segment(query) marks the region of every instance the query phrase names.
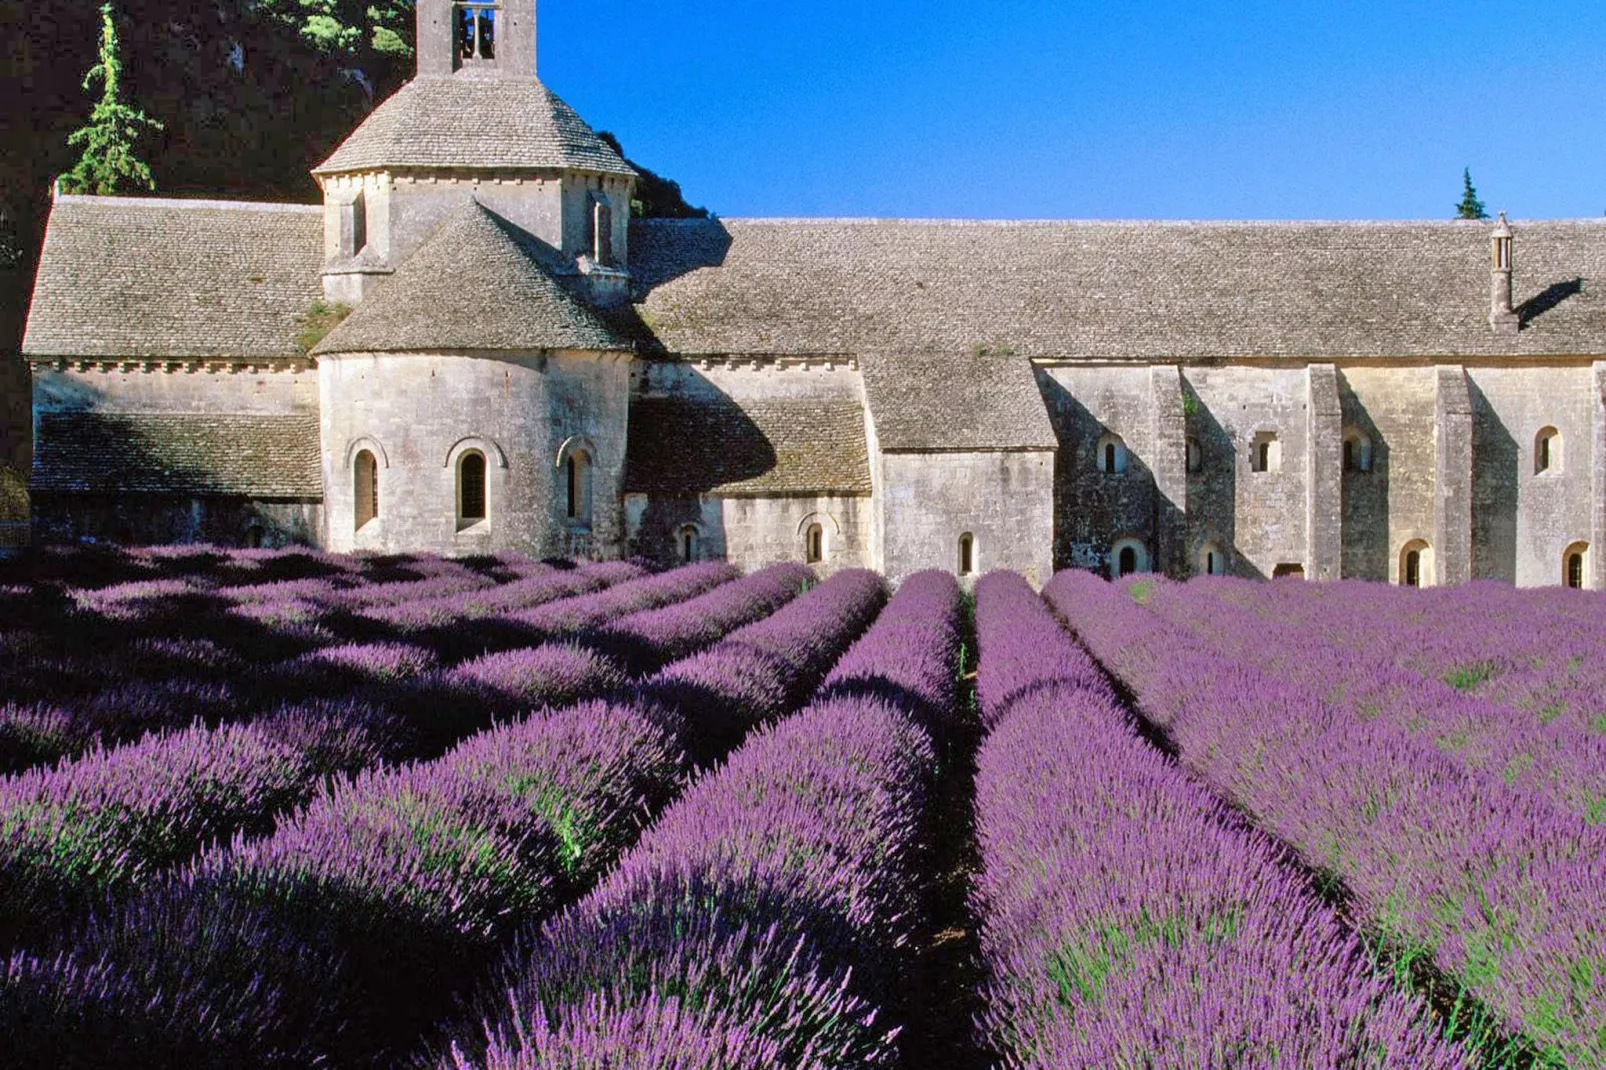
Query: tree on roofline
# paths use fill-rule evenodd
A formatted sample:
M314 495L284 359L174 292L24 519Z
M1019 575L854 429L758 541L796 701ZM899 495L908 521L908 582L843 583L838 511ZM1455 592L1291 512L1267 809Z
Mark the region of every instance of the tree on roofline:
M1470 168L1465 168L1464 173L1464 190L1462 199L1456 207L1457 214L1456 218L1466 220L1485 220L1489 218L1485 204L1479 199L1470 175Z
M135 187L154 191L155 183L150 168L135 153L135 146L143 132L162 130L162 124L138 109L125 104L121 98L122 67L117 29L110 3L101 6L101 35L97 62L87 73L82 84L87 92L97 80L101 85L101 97L92 110L88 124L69 135L68 145L82 148L82 155L72 170L60 179L65 192L100 194L118 194Z

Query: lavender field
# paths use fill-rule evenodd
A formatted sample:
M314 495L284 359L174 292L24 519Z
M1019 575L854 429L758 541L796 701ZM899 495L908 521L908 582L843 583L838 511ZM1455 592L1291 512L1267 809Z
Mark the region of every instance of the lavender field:
M757 1070L761 1068L1606 1067L1606 603L1586 592L1158 580L1062 573L1040 594L1012 573L986 575L967 593L946 573L919 573L893 590L876 574L779 565L746 574L715 562L655 573L633 564L95 547L32 552L0 566L0 1064L21 1067L407 1067L440 1070Z

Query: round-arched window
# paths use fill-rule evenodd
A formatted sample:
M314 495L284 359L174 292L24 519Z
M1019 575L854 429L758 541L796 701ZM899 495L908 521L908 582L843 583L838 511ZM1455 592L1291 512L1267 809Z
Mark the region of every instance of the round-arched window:
M1123 440L1119 435L1106 434L1099 439L1096 447L1098 468L1101 473L1108 475L1120 475L1127 471L1129 460L1128 452Z
M486 483L487 467L485 455L477 450L469 450L460 457L457 468L457 511L459 528L465 528L484 521L488 515L487 487Z
M592 521L593 494L592 489L592 458L585 449L574 449L567 456L564 463L564 483L566 515L572 526L578 528L589 528Z
M977 547L974 535L970 533L960 535L958 546L958 574L962 576L973 575L977 570Z
M1431 546L1424 540L1416 539L1405 543L1400 552L1398 579L1399 585L1410 587L1428 587L1434 584L1433 557Z
M1214 542L1207 542L1200 550L1198 560L1198 572L1203 575L1219 576L1226 574L1226 557L1225 553L1219 544Z
M1133 538L1125 538L1118 541L1112 546L1110 562L1111 578L1116 579L1138 572L1147 572L1150 568L1147 548L1141 539Z
M354 528L360 530L379 517L379 466L373 451L363 449L355 457L353 466Z
M700 550L699 529L694 525L684 525L678 530L676 538L676 546L680 561L686 563L691 563L698 560Z
M1559 473L1562 469L1562 441L1559 431L1553 427L1547 427L1540 430L1536 436L1534 447L1534 474Z
M1186 440L1186 469L1188 473L1197 474L1203 470L1204 462L1202 446L1196 438L1190 437Z
M826 554L826 539L824 526L820 523L816 522L809 525L806 529L804 535L805 547L804 545L806 563L815 564L824 562Z
M1587 572L1589 545L1585 542L1575 542L1567 547L1563 554L1562 569L1562 578L1564 586L1574 589L1584 589L1589 585Z
M1372 470L1373 456L1371 439L1365 433L1355 428L1350 428L1345 431L1343 442L1343 472L1348 473L1366 473Z

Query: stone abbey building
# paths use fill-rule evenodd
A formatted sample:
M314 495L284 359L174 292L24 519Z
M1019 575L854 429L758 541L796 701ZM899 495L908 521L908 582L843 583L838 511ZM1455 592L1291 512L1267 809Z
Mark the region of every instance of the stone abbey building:
M777 560L872 566L898 578L920 568L1015 569L1040 582L1056 567L1447 583L1476 579L1606 587L1606 221L1390 223L921 222L866 220L631 220L634 171L536 77L535 0L418 2L418 72L314 171L323 206L60 196L51 216L23 347L33 375L34 445L30 485L36 538L320 544L330 549Z

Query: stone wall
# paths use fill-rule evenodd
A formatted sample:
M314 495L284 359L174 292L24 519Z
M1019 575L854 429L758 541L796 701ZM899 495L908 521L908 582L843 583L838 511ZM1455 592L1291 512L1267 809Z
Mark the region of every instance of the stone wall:
M625 499L625 521L631 544L637 554L660 565L671 565L685 561L678 536L688 526L695 527L694 560L725 559L747 571L777 562L807 561L807 529L818 522L823 532L823 561L811 563L822 577L846 568L865 567L869 560L871 501L866 497L830 496L709 496L694 499L652 500L643 494L630 494Z
M323 507L320 503L211 497L205 498L158 495L59 495L39 493L33 499L35 537L42 542L108 541L124 545L161 545L207 543L222 545L250 545L273 548L295 545L323 546Z
M1514 366L1468 368L1468 379L1473 411L1474 466L1472 516L1473 576L1531 586L1561 583L1563 552L1570 543L1591 541L1595 536L1594 480L1593 475L1597 410L1601 403L1590 365L1546 367ZM1561 434L1560 456L1547 472L1536 473L1534 452L1537 433L1545 427L1555 427Z
M880 547L873 563L895 584L914 572L932 568L958 571L960 537L968 533L974 538L974 572L1007 569L1022 573L1034 586L1046 583L1053 573L1055 463L1051 451L972 453L882 453L879 459L880 485L876 525Z
M405 550L455 554L512 551L538 556L619 556L624 544L621 496L629 396L628 359L565 353L516 357L452 355L357 355L323 359L320 363L323 463L330 546L336 550ZM457 464L465 450L479 450L487 457L487 519L460 526L457 513ZM578 446L592 455L593 514L589 531L567 519L567 487L560 470L566 452ZM356 531L352 465L361 449L372 450L379 462L380 515Z
M1202 465L1188 476L1188 520L1190 546L1213 540L1226 551L1230 573L1251 578L1271 578L1280 568L1305 568L1309 557L1307 494L1310 488L1310 380L1307 368L1227 366L1183 368L1188 401L1188 436L1199 445ZM1281 459L1275 471L1256 471L1253 456L1258 435L1275 435Z
M1371 471L1351 470L1343 474L1343 573L1344 577L1388 582L1396 580L1400 548L1414 539L1432 540L1435 514L1436 474L1434 406L1436 382L1435 369L1429 366L1360 366L1343 368L1338 377L1345 429L1364 435L1371 452Z

